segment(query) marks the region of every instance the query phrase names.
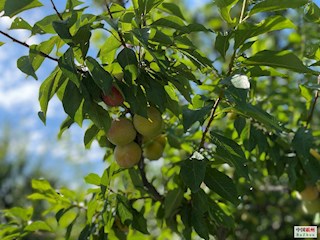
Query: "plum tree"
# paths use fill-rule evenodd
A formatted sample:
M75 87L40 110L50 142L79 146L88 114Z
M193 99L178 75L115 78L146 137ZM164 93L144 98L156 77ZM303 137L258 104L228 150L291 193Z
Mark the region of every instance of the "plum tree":
M162 125L163 121L161 114L156 108L151 106L147 110L147 114L148 118L146 118L137 114L134 115L133 119L133 123L136 130L142 135L151 138L156 136L159 135L162 129Z
M114 86L112 86L111 91L109 95L102 95L103 102L109 106L120 106L124 102L124 98L120 91Z
M307 186L304 190L300 192L301 199L307 201L311 201L317 199L317 198L319 194L318 190L316 186Z
M136 131L131 121L125 118L120 118L112 121L111 125L107 133L107 137L110 142L115 145L125 145L131 142L135 139L136 135Z
M142 155L142 151L139 145L135 142L130 142L129 144L123 145L117 145L114 150L114 157L119 166L123 168L130 168L137 164L140 160Z

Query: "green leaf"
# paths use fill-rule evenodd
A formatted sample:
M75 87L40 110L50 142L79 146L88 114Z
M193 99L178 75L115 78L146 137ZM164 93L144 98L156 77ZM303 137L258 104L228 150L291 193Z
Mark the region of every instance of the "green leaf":
M169 17L164 17L157 20L152 23L151 26L156 26L170 28L174 29L179 30L183 27L185 26L185 25L184 21L180 18L176 16L167 16Z
M182 189L180 188L176 188L167 192L164 202L164 207L165 211L164 218L168 218L174 215L176 211L180 206L183 199L183 195L184 193Z
M49 55L53 49L56 43L58 38L54 36L48 40L40 43L41 44L35 45L31 45L29 49L29 57L33 67L35 71L40 67L45 58L46 57L42 56L40 52L44 53Z
M211 107L210 105L206 106L201 109L196 110L192 110L187 108L183 109L183 123L184 131L187 132L187 131L195 122L199 122L201 124L204 122L207 116L210 113Z
M233 218L225 213L219 206L216 202L210 199L209 203L208 201L209 211L209 217L212 221L216 222L215 223L218 227L223 226L227 227L228 228L233 228L234 226L234 222Z
M134 209L133 214L133 216L132 227L137 230L145 234L149 234L147 227L147 221L144 217L142 213L143 212L139 212Z
M68 227L73 228L70 226L72 226L74 222L77 218L78 216L77 212L72 209L68 209L68 211L65 211L63 215L60 217L59 222L60 227L65 228L70 228ZM67 237L65 238L69 239ZM68 229L67 230L68 233L68 230ZM67 234L66 232L66 236ZM70 231L71 229L69 230Z
M135 52L131 49L127 48L125 48L118 54L117 59L120 65L124 70L124 79L128 82L130 83L134 81L138 76L138 63Z
M135 52L131 49L127 48L125 48L118 54L117 59L121 67L124 68L129 65L133 65L137 66L138 64L138 63Z
M219 7L220 13L223 18L226 22L230 24L234 24L236 21L236 19L232 19L231 14L230 16L230 11L234 5L239 1L237 0L215 0L215 4Z
M84 177L86 183L95 185L99 186L101 182L101 178L99 177L100 176L94 173L91 173L89 174L88 175Z
M243 177L244 177L249 180L247 165L246 166L247 160L243 151L241 147L235 142L231 139L227 138L212 131L211 134L212 143L214 143L217 147L216 152L217 156L231 165L235 167L236 171L236 173Z
M81 86L80 85L79 74L78 76L77 68L74 62L74 54L72 49L71 47L62 55L64 56L60 57L58 64L64 75L69 78L72 82L76 84L77 87Z
M32 179L31 185L32 183L32 188L41 192L52 191L54 191L51 185L47 180L41 179Z
M229 47L229 43L230 35L223 35L220 33L219 32L216 38L215 44L215 48L220 54L223 58L224 60L227 51Z
M78 45L79 45L82 55L82 56L84 60L86 56L90 45L91 29L90 24L87 24L87 25L80 27L77 32L73 37L72 39L75 44Z
M107 169L106 168L102 175L101 180L101 185L105 186L105 187L109 186L109 184L115 171L117 168L117 164L113 162L114 163L111 163ZM129 171L130 176L131 175L130 171L131 169Z
M147 100L145 94L141 88L140 86L128 85L120 83L117 84L121 87L121 89L124 94L126 101L130 104L130 108L133 112L142 116L146 116L147 114L146 110L147 108Z
M125 224L126 221L132 221L133 219L133 215L131 211L126 206L121 202L120 201L117 205L117 208L118 214L122 223Z
M155 8L161 4L164 0L149 0L145 1L146 3L145 9L145 13L149 13L151 9Z
M262 124L270 131L284 132L289 131L283 127L277 118L274 117L262 109L257 106L252 105L248 103L240 102L238 101L236 107L235 105L236 112L240 113L246 117L249 118L251 117Z
M305 13L304 17L307 21L316 23L320 23L320 9L315 3L311 2L306 6Z
M29 9L38 7L43 6L42 3L36 0L6 0L4 6L4 15L7 16L12 17L18 14L19 13Z
M112 63L114 61L116 52L119 47L121 46L121 42L113 35L110 35L106 40L103 45L102 45L98 56L100 57L102 62Z
M92 124L86 131L84 137L84 144L86 149L90 148L91 144L97 135L100 130L96 125Z
M30 220L32 218L33 212L33 208L31 207L25 208L17 207L13 207L9 209L4 209L2 210L5 216L11 218L17 218L26 222Z
M165 3L162 3L160 8L170 13L175 16L179 17L184 20L185 20L185 19L182 12L181 11L181 10L178 4L167 2L163 2Z
M73 118L72 120L68 115L67 117L62 123L60 126L60 130L58 134L58 139L60 139L65 130L69 129L70 127L74 122Z
M299 160L309 178L311 178L314 183L318 181L320 178L319 174L320 170L320 162L310 156L310 148L312 147L313 143L313 138L312 134L310 130L303 127L302 127L297 130L297 131L292 142L292 146L296 152L299 158Z
M207 221L202 213L198 211L199 210L193 208L192 210L191 219L192 225L194 229L200 237L206 240L209 240L209 231L207 223Z
M203 189L200 189L198 192L194 193L192 193L192 202L193 208L203 214L207 212L209 208L208 197L206 193L205 193Z
M229 201L235 205L238 205L239 203L238 195L236 187L234 183L230 177L214 168L212 168L208 167L206 171L204 182L210 189L219 195L226 200Z
M53 20L52 25L55 31L60 37L62 39L67 43L69 44L72 43L72 36L69 29L70 27L68 21L54 21Z
M21 56L17 61L17 67L24 73L31 76L37 80L38 80L37 75L36 77L35 71L31 63L29 56Z
M46 119L45 114L41 111L39 111L38 114L39 119L44 123L45 126L46 124Z
M292 28L292 30L296 28L295 24L288 19L282 16L276 15L277 16L272 16L267 18L259 23L255 25L251 24L245 22L241 24L235 32L235 48L239 48L247 39L266 33L279 30Z
M32 26L22 18L20 17L16 17L12 23L10 27L10 29L21 29L32 30Z
M35 222L31 222L31 224L30 224L24 228L24 231L36 232L37 231L47 231L52 232L52 229L46 222L42 221L33 221Z
M99 105L94 102L86 100L85 100L83 108L84 108L84 111L96 126L100 129L106 131L110 128L111 120L110 116L109 116L108 112Z
M298 8L308 3L308 0L280 0L282 1L274 0L264 0L266 1L259 2L255 5L254 5L249 14L250 16L259 12L276 11L287 10L285 9L292 8Z
M65 112L77 123L81 126L83 120L82 113L82 107L83 97L78 88L72 81L68 81L65 88L62 100L63 107ZM77 115L80 114L81 116Z
M0 46L4 45L5 43L0 41Z
M298 57L291 52L289 51L277 51L265 50L260 52L259 52L245 61L245 64L249 65L268 66L276 68L283 68L291 70L300 73L308 73L316 75L318 75L318 73L306 67Z
M32 35L39 34L45 34L47 33L54 34L56 33L53 27L52 23L59 20L59 18L57 14L53 14L45 17L39 21L35 23L32 29ZM66 17L68 16L64 14L61 16ZM69 11L68 15L72 14Z
M103 69L99 63L93 58L91 57L87 57L86 63L92 77L97 86L103 91L104 95L106 95L110 93L111 88L113 80L112 76L107 71Z
M203 160L193 159L191 156L191 159L188 159L182 162L181 170L180 171L180 175L185 184L190 188L192 192L197 192L200 188L200 186L204 179L206 170L206 162Z
M94 198L89 201L87 207L86 215L87 221L88 224L92 222L93 217L97 211L97 209L99 206L98 200L97 200L95 196Z

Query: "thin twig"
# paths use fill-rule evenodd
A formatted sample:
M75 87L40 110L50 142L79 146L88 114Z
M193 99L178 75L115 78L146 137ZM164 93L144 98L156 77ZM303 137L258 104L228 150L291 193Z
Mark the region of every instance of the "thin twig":
M214 119L215 115L215 113L219 104L219 103L221 100L221 93L220 95L216 100L211 110L211 111L208 123L204 131L203 132L200 144L199 143L199 147L198 150L199 150L204 147L205 139L207 134Z
M29 45L26 43L19 40L4 32L0 30L0 34L1 34L12 40L12 41L17 43L25 47L30 49L30 45ZM41 51L37 50L36 50L39 54L40 55L47 58L52 60L58 62L58 59L50 56L47 54Z
M244 14L246 6L246 0L244 0L242 6L240 17L239 22L239 24L242 23L243 19L244 20L243 16L244 18Z
M310 110L306 123L306 127L307 129L310 124L312 120L314 113L317 102L320 95L319 90L316 90L315 94ZM320 74L318 77L318 84L320 84Z
M122 35L123 34L119 31L121 30L117 30L118 35L122 45L126 48L127 47ZM114 19L112 13L108 4L106 4L106 7L109 15L111 19Z
M50 0L54 10L59 18L60 18L61 21L63 21L63 17L62 16L58 11L53 1L54 0Z

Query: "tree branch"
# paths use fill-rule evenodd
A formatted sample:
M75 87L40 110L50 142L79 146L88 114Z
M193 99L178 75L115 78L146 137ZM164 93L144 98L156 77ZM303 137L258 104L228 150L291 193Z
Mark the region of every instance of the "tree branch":
M157 190L148 180L146 176L145 169L145 167L144 158L142 157L138 165L138 166L142 180L143 184L146 188L150 194L152 198L156 201L162 201L163 199L163 197Z
M143 184L148 191L152 199L156 201L163 201L163 197L157 190L153 185L153 184L149 182L146 176L145 170L145 166L144 157L142 156L138 164L139 171L142 179ZM142 137L139 133L136 140L139 146L143 145L142 144Z
M63 17L62 16L58 11L53 1L54 0L50 0L54 10L59 18L60 18L61 21L63 21Z
M306 128L308 128L308 127L311 123L314 113L317 102L320 95L319 90L316 90L315 94L310 110L306 123ZM320 76L319 74L317 83L320 84Z
M30 45L29 45L26 43L19 40L4 32L0 30L0 34L1 34L12 40L12 41L17 43L25 47L30 49ZM40 55L47 58L52 60L58 62L58 59L50 56L47 54L41 51L36 50L39 54Z
M216 100L211 110L211 111L208 123L204 131L203 132L200 144L199 143L199 147L198 150L199 150L204 147L205 139L211 125L214 119L215 115L215 113L219 104L219 103L221 100L221 93L220 95Z
M121 30L117 30L117 31L121 44L124 45L122 46L126 48L127 47L122 35L123 34L119 31ZM114 19L112 13L108 4L106 4L106 7L109 15L111 19Z

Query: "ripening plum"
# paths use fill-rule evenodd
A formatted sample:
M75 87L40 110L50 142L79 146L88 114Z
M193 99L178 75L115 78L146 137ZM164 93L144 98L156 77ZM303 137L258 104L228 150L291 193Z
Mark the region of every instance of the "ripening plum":
M130 142L129 144L123 145L117 145L114 150L114 156L117 163L120 167L125 168L130 168L137 164L140 160L142 155L142 151L139 145L135 142Z
M116 119L112 121L111 125L107 133L107 137L110 142L115 145L125 145L131 142L135 139L136 135L136 131L131 121L125 118L119 118L121 119Z

